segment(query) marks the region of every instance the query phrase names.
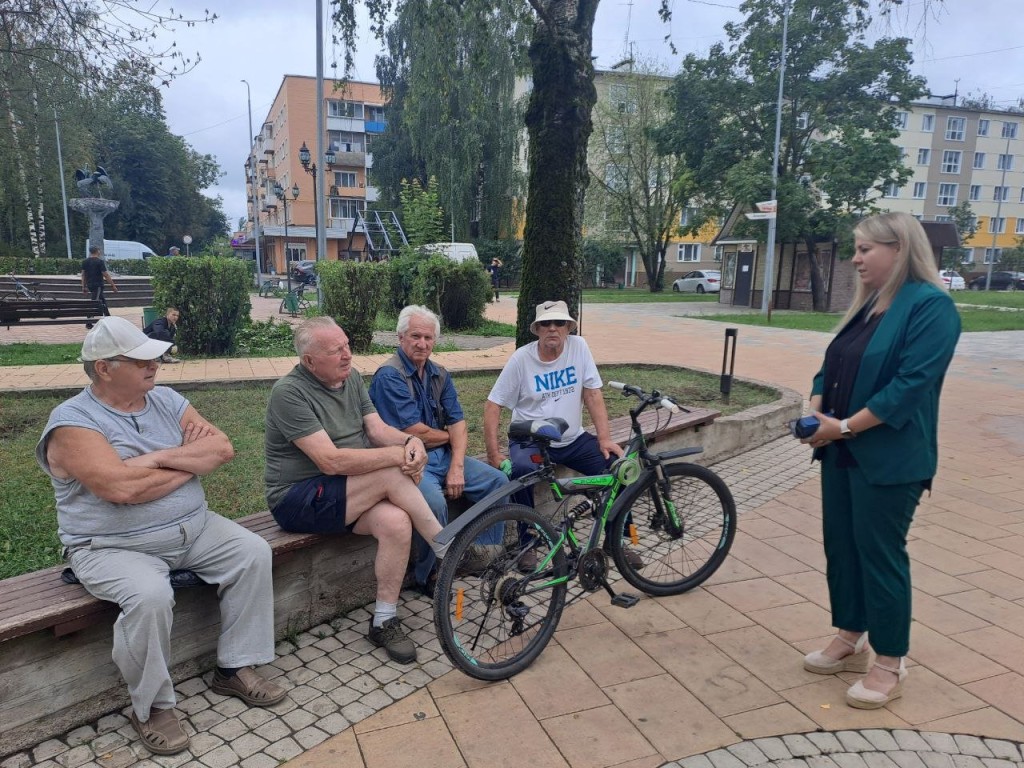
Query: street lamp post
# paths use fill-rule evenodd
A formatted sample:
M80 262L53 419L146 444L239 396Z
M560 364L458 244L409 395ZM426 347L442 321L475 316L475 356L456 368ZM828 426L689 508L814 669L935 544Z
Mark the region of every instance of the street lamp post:
M782 11L783 28L780 55L778 92L777 97L773 155L772 160L771 200L775 202L775 214L768 221L768 240L766 248L765 269L761 313L770 319L773 295L774 269L777 217L778 206L777 201L778 171L781 137L781 129L787 49L788 24L790 7L790 0L784 0ZM811 253L808 258L814 258Z
M1003 121L1003 130L1006 135L1006 149L1002 161L1003 165L995 218L989 222L992 230L992 238L991 257L988 261L986 273L985 286L986 291L991 290L991 279L996 257L996 248L1003 200L1006 189L1006 178L1007 168L1010 162L1010 133Z
M311 162L311 153L304 141L299 151L299 159L304 171L313 177L314 219L318 242L316 260L326 259L326 253L321 253L320 233L321 229L321 206L322 202L319 196L318 185L318 168L316 163ZM333 150L328 149L324 156L324 160L328 170L332 167L335 162L336 156ZM323 250L326 251L326 245Z
M246 84L247 95L249 137L249 155L247 163L247 177L252 193L253 219L256 267L258 284L261 284L261 274L262 266L260 250L258 203L256 188L256 166L254 154L254 136L252 127L251 96L250 86L246 79L240 81Z
M190 258L190 246L193 241L193 239L190 235L186 235L182 238L182 242L186 245L186 256Z
M290 294L292 289L291 282L291 271L290 262L288 256L288 197L283 187L279 182L275 182L274 187L274 192L276 197L281 200L284 206L284 259L287 276L287 287ZM299 188L297 184L293 184L290 191L293 199L297 199L300 192Z

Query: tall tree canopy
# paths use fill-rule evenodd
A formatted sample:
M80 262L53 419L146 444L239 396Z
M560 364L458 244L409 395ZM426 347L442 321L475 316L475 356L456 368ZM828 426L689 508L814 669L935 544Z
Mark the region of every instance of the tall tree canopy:
M865 39L870 22L868 0L819 0L814 3L794 3L790 14L778 180L778 243L800 242L813 254L816 241L833 238L853 217L872 211L886 184L903 184L909 175L896 144L896 111L923 92L923 81L910 75L909 39L881 39L870 46ZM685 156L700 194L701 214L693 219L690 230L695 232L711 217L721 216L733 205L749 206L770 196L782 25L782 0L745 0L740 7L747 17L742 23L725 25L729 44L715 44L707 57L687 56L672 88L675 104L672 118L659 133L663 149ZM813 259L811 277L815 309L824 309L824 286ZM763 223L743 222L737 231L763 236Z
M446 229L457 239L506 237L513 232L513 198L519 195L522 186L517 166L521 113L514 100L515 76L523 71L529 16L521 0L499 0L468 2L464 0L409 0L402 4L386 33L387 53L377 59L378 78L391 97L389 104L389 130L375 142L373 171L376 183L393 203L399 196L402 179L415 180L425 186L432 176L436 181L439 198L451 218Z
M691 178L683 159L676 154L660 152L653 132L668 120L671 104L666 93L670 81L654 64L641 62L627 71L602 74L603 90L595 110L595 128L588 155L588 161L592 182L587 194L587 234L604 233L618 239L623 246L636 248L642 259L650 291L662 291L667 249L671 239L678 234L682 207L693 193Z

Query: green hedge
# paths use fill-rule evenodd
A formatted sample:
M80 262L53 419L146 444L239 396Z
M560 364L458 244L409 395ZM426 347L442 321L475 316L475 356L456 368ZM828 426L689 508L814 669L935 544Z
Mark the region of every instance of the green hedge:
M150 262L153 269L154 306L161 311L168 306L176 306L181 312L176 339L180 349L188 355L222 355L234 352L236 335L239 329L248 322L251 305L248 292L252 273L245 262L233 259L204 257L200 258L157 258Z
M46 275L80 275L83 258L23 258L4 256L0 258L0 273L5 274L12 272L21 275L27 274ZM108 269L115 274L128 275L148 275L153 274L150 260L137 259L126 259L122 260L110 260L106 262Z
M385 306L385 296L389 288L389 274L387 265L382 263L362 263L349 261L319 262L317 269L322 297L321 313L333 317L347 334L353 352L364 353L370 350L377 313Z
M444 329L457 330L477 327L482 321L485 306L491 295L490 277L479 261L468 261L456 263L442 256L433 256L420 263L411 294L412 303L423 304L441 316Z

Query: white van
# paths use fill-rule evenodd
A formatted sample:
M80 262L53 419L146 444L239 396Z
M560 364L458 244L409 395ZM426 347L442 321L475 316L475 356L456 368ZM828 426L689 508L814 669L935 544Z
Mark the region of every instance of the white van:
M428 252L438 253L445 256L449 259L459 263L469 260L479 263L479 259L477 251L474 244L470 243L460 243L449 242L445 243L435 243L422 246L421 249Z
M104 240L102 257L105 261L127 259L144 259L156 256L155 252L144 244L134 241L108 240ZM87 238L85 245L85 256L88 257L89 242Z

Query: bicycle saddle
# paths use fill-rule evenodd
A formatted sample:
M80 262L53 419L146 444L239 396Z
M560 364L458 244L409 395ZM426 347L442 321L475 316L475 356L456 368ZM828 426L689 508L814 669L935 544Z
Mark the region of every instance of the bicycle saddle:
M553 417L553 418L514 422L510 424L508 435L511 441L538 441L549 442L559 440L568 428L568 424L564 419Z

